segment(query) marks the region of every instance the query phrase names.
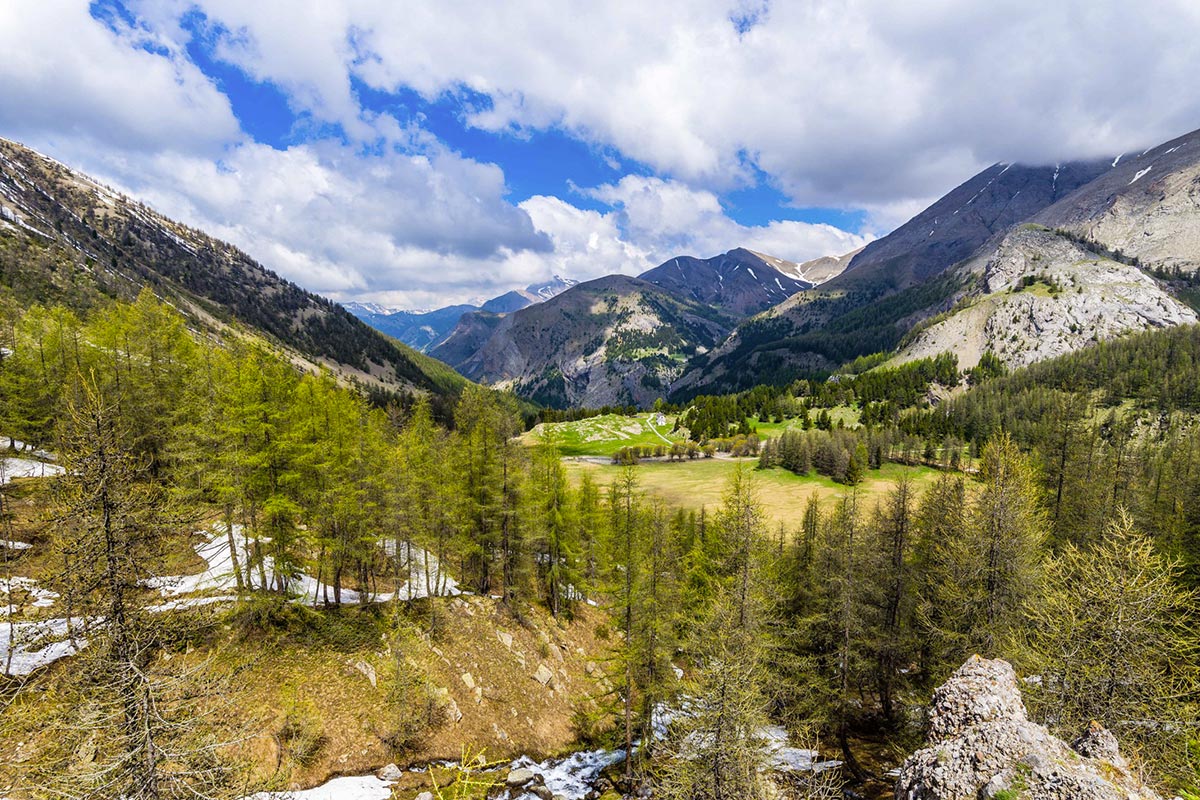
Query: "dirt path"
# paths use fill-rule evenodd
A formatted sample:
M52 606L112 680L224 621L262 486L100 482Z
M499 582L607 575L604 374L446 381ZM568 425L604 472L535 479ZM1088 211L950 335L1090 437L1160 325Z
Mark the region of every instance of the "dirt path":
M674 445L676 443L664 436L653 423L650 417L648 417L645 422L652 432L669 445Z

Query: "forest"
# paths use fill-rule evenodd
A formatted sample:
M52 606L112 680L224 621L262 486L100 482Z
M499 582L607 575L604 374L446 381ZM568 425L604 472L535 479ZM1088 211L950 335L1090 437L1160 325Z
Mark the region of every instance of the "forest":
M928 408L928 387L966 383L951 356L820 387L810 383L690 406L727 434L748 423L748 413L820 412L823 404L894 404L894 416L857 426L813 426L766 440L759 462L747 459L709 511L676 511L642 490L634 464L609 483L570 479L550 436L531 448L518 443L523 411L509 395L466 386L447 426L436 423L427 403L380 407L327 374L305 374L264 345L232 336L221 342L188 330L181 317L146 291L135 302L101 305L84 320L62 307L5 308L0 375L4 434L55 453L64 472L43 495L50 529L45 584L60 595L86 647L70 659L73 668L0 683L1 741L0 765L30 797L245 797L255 788L244 749L217 724L221 691L202 663L174 657L207 647L215 629L235 622L246 639L289 621L300 576L316 579L313 614L337 620L350 596L379 599L374 633L394 641L397 707L436 702L403 666L406 629L438 641L447 625L442 598L398 594L415 547L432 555L463 589L495 600L516 623L542 612L565 624L594 606L611 632L600 665L606 689L575 715L580 742L625 749L614 788L669 798L827 797L887 785L881 764L921 742L928 694L973 652L1008 659L1019 669L1033 714L1060 736L1073 737L1092 719L1103 719L1156 784L1191 798L1200 784L1198 595L1200 560L1200 435L1194 422L1200 333L1189 328L1143 335L1007 376L977 374L970 389ZM214 619L155 612L147 582L166 573L184 533L211 522L226 536L239 591ZM778 530L768 527L755 488L756 466L839 474L847 489L832 503L811 499L801 519ZM756 732L774 722L844 763L840 770L796 775L780 786L763 772L767 745ZM855 476L905 452L941 471L923 493L902 479L883 496L860 496ZM389 739L397 759L444 716L431 713ZM14 484L5 484L0 511L10 541ZM6 546L3 566L11 586L15 561Z

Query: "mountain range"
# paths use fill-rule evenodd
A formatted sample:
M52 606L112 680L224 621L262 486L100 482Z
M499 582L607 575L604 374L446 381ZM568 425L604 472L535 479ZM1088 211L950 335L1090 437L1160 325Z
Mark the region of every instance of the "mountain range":
M339 305L302 289L261 266L239 249L170 219L26 147L0 139L0 281L19 303L63 302L82 311L110 297L129 298L147 287L212 335L250 337L269 343L308 369L327 367L343 378L385 392L428 393L450 403L467 379L509 388L524 398L551 406L649 405L661 396L677 400L834 373L855 358L871 354L894 363L951 351L965 369L989 351L1014 368L1133 331L1197 322L1200 292L1200 131L1137 153L1054 165L994 164L952 190L896 230L858 250L797 264L741 247L707 259L681 254L635 277L613 275L581 283L558 277L475 304L461 304L426 312L400 311L362 304Z
M1197 267L1200 262L1200 131L1135 154L1045 166L998 163L970 178L891 233L852 253L795 265L740 248L710 259L676 257L634 279L601 279L569 289L544 306L462 323L430 352L472 379L509 386L520 395L552 405L644 404L664 395L676 400L829 374L860 356L883 353L893 363L950 351L968 368L989 351L1014 368L1132 331L1197 322ZM702 328L685 324L699 317L710 323Z
M688 256L676 257L636 277L614 275L579 284L546 301L509 314L474 313L466 316L430 354L452 366L470 379L505 386L534 402L555 406L647 405L665 394L693 357L704 354L722 342L739 321L814 285L806 270L827 275L832 271L827 260L809 267L739 248L705 260Z
M428 311L418 311L393 309L370 303L347 302L343 305L346 309L372 327L424 353L440 343L465 314L480 311L491 313L509 313L548 299L577 284L577 281L555 275L551 280L529 286L521 290L513 290L478 304L456 304Z

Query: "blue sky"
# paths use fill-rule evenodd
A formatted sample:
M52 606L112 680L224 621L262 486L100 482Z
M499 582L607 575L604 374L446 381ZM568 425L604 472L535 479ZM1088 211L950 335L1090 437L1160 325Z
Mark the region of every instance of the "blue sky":
M418 124L450 147L473 158L502 166L511 197L516 203L536 195L571 196L575 206L604 212L606 204L574 189L579 186L593 186L617 180L628 174L654 176L654 168L624 157L616 148L588 143L555 127L517 132L483 130L464 123L464 117L473 110L492 106L489 96L461 87L429 99L404 86L388 92L377 90L359 80L352 80L352 90L359 105L368 112L391 115L404 124ZM189 35L186 50L193 63L223 91L243 129L257 141L280 149L325 134L343 135L339 130L321 130L303 110L293 109L285 92L269 82L255 80L240 69L215 57L215 42L230 32L195 9L181 17L181 26ZM863 228L867 220L861 210L796 206L772 184L768 175L758 171L746 185L722 192L719 197L729 217L745 226L758 226L782 219L828 224L850 230ZM116 15L129 23L137 19L117 0L91 3L93 16L104 21ZM735 29L747 30L746 18L730 18Z
M636 274L680 253L708 256L742 245L794 261L847 252L894 227L970 175L996 161L1047 163L1144 147L1200 126L1200 102L1190 82L1200 71L1200 7L1187 0L1153 0L1135 9L1118 2L1006 0L1000 3L861 0L663 0L549 5L531 0L402 4L381 0L61 0L0 6L0 134L29 144L238 246L291 280L340 300L368 300L398 307L426 307L484 297L560 274L582 280L613 272Z

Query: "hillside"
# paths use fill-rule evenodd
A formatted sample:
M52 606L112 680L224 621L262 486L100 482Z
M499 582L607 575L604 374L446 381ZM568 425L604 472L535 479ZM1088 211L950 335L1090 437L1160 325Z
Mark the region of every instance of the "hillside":
M802 375L830 371L860 355L901 348L899 360L912 360L948 350L958 352L968 367L986 350L995 350L1010 367L1026 364L1130 331L1194 321L1195 313L1174 296L1195 268L1200 215L1194 189L1200 163L1200 133L1193 133L1133 156L1043 167L997 164L958 187L891 234L864 247L840 275L745 322L714 352L694 360L672 390L676 397L747 388L767 377L777 383ZM1182 270L1182 279L1162 281L1164 271Z
M741 248L707 259L684 256L671 259L635 278L612 276L570 287L548 303L524 307L505 314L499 304L462 316L454 330L429 352L475 380L511 386L520 396L553 406L575 405L650 404L680 375L688 359L715 346L737 321L766 309L844 268L849 256L821 259L801 265Z
M235 330L263 337L312 369L323 364L342 376L388 391L425 392L442 395L459 391L465 382L453 372L371 329L337 304L306 291L266 269L237 248L167 218L73 170L16 143L0 139L0 279L20 304L62 302L83 310L108 297L131 299L146 286L186 314L194 326L222 334Z
M473 380L510 387L521 397L555 407L652 403L681 372L688 355L714 346L732 327L735 320L709 305L693 300L681 299L646 281L624 276L609 276L578 285L550 300L507 315L470 314L431 355L447 362Z
M1193 133L1135 155L1123 157L1100 177L1048 207L958 268L976 279L953 312L915 335L899 354L901 361L955 348L965 366L973 365L984 350L994 351L1009 367L1028 364L1132 331L1196 322L1196 310L1172 294L1195 283L1200 253L1200 133Z

